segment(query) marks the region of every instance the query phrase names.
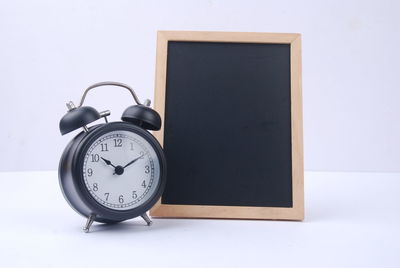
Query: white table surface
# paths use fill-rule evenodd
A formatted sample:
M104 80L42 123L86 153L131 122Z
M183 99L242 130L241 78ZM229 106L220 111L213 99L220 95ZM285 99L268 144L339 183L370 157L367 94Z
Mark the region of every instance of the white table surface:
M81 228L86 220L74 212L64 200L59 188L57 174L53 172L28 172L0 173L0 267L142 267L322 267L400 267L400 174L391 173L337 173L307 172L305 178L306 219L302 222L278 221L174 219L153 219L154 224L148 228L140 218L115 225L94 224L89 234L83 233Z

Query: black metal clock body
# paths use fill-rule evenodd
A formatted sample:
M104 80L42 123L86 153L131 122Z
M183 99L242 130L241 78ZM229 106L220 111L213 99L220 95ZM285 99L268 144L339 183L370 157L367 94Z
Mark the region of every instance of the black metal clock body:
M124 84L116 82L100 82L89 87L85 90L78 108L71 102L67 103L68 111L61 119L59 127L62 136L80 128L84 129L67 145L62 155L59 166L59 181L64 197L73 209L88 219L83 231L87 232L94 221L106 223L114 223L141 216L150 225L151 221L146 212L158 201L165 187L166 175L166 161L162 148L155 138L148 130L156 131L161 129L161 117L155 110L151 109L149 100L140 103L133 89ZM137 104L128 107L121 116L122 121L108 123L107 117L111 113L108 111L98 112L95 108L82 105L89 90L101 86L116 86L128 89ZM105 123L96 125L89 128L88 125L101 118L105 118Z
M118 222L140 216L150 209L159 199L165 186L166 176L166 160L162 148L154 137L147 131L130 123L124 122L112 122L91 127L88 132L82 132L75 137L67 146L61 158L59 168L59 175L60 185L64 195L69 204L80 214L85 217L93 215L95 221L107 223ZM153 148L156 153L160 166L160 177L157 185L151 186L156 188L151 197L149 197L145 203L135 208L121 211L112 209L101 204L91 195L88 189L85 185L83 166L84 159L90 146L101 136L114 131L128 131L139 135L145 139ZM116 180L118 179L118 175L114 175Z

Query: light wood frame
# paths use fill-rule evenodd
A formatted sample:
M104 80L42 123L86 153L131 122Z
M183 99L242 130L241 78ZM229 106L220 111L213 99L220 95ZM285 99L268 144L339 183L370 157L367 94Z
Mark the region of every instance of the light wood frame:
M293 207L288 208L280 207L259 207L237 206L216 206L194 205L178 205L162 204L160 199L157 203L150 211L150 215L154 217L189 218L225 218L248 219L270 219L293 220L304 220L304 184L303 149L302 98L301 59L301 35L289 33L261 33L227 32L207 32L185 31L159 31L157 38L156 76L154 106L159 113L164 123L166 88L167 62L168 41L177 41L212 42L243 43L265 43L290 44L291 80L291 120L292 142L292 181ZM153 133L162 146L163 145L164 133L164 125L161 130Z

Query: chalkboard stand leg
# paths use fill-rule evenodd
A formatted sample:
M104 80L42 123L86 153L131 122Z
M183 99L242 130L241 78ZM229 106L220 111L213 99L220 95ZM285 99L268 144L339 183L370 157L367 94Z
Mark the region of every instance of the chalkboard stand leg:
M145 213L140 216L146 221L147 225L148 226L152 225L152 222L146 213Z

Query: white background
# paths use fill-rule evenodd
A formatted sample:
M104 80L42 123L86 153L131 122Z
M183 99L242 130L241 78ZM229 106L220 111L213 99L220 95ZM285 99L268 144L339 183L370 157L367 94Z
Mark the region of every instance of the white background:
M122 267L145 268L153 267L160 268L242 268L246 267L279 268L400 268L400 263L400 194L400 173L312 172L305 172L306 219L304 222L284 221L228 220L206 219L167 219L153 218L154 224L148 228L140 217L115 225L94 223L89 234L83 233L81 229L86 220L78 215L67 204L59 191L56 171L38 172L0 172L0 189L1 197L8 201L1 204L1 215L6 215L6 220L0 220L0 259L3 268L22 267L57 268L102 267L111 268Z
M400 55L400 36L399 1L231 1L101 1L97 0L75 1L2 1L0 3L0 90L1 142L0 171L31 170L56 170L62 150L75 133L61 137L58 128L59 120L66 111L64 103L69 100L78 102L84 88L95 82L110 80L125 82L137 89L140 99L153 98L157 30L197 30L220 31L295 32L303 34L303 76L305 167L308 170L352 171L400 171L400 133L399 106L400 92L398 83ZM128 93L116 88L105 88L89 95L87 104L112 111L112 119L117 120L125 107L132 103Z

